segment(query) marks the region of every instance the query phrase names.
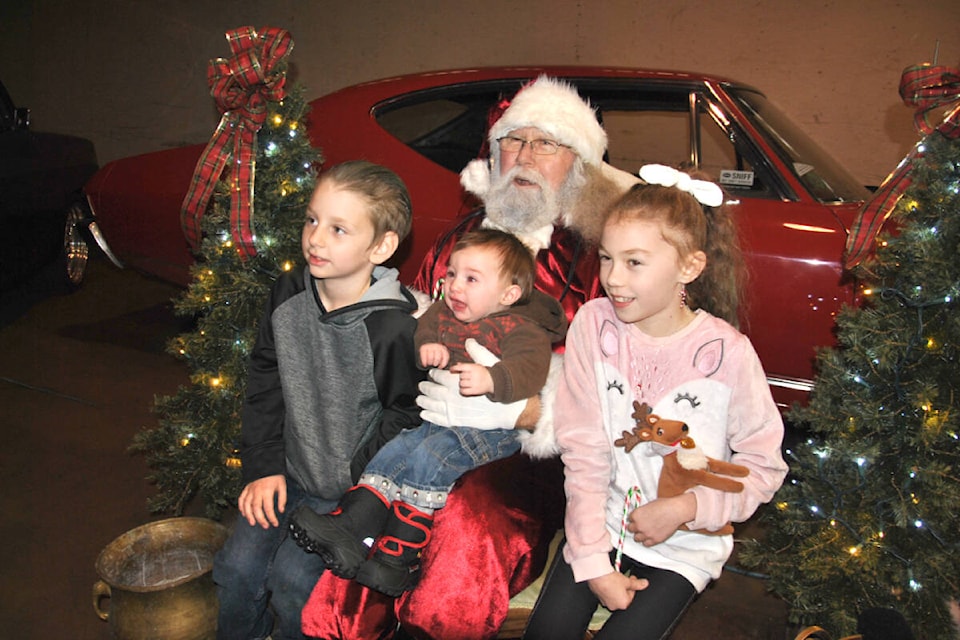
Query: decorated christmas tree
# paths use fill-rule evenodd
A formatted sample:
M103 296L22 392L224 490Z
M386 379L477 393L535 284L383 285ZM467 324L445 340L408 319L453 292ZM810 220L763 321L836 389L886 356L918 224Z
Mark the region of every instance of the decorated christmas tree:
M171 340L168 351L188 364L191 384L180 388L175 395L156 399L158 426L137 433L131 450L145 454L157 492L150 505L153 511L181 514L193 497L201 496L208 516L217 518L224 507L234 504L240 488L239 430L248 355L251 350L269 289L278 275L301 264L300 237L306 206L313 189L321 154L309 144L304 120L308 107L300 87L284 90L285 60L277 52L277 40L266 40L274 30L258 33L248 28L227 33L236 56L211 62L211 87L224 116L198 167L188 200L205 188L209 193L209 207L201 196L192 198L192 211L185 201L184 222L186 234L197 242L198 260L192 269L193 283L176 301L176 313L197 319L193 329ZM261 52L256 65L239 50L244 40L273 49ZM252 66L260 75L247 84L236 80Z
M906 617L918 638L955 638L948 606L960 596L960 313L960 146L956 103L944 118L942 104L917 116L926 134L884 185L853 230L847 258L862 285L863 305L843 311L837 320L838 346L818 353L818 378L808 406L794 408L786 417L808 437L787 452L792 474L764 512L765 536L743 546L742 561L770 576L770 587L789 604L791 622L820 625L837 635L853 634L859 612L876 607L896 609ZM925 91L936 68L925 65L905 71L924 78ZM885 231L873 240L883 221Z

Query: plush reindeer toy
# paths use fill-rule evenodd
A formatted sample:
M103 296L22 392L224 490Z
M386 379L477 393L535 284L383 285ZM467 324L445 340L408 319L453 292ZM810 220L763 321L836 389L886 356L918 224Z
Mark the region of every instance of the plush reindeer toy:
M665 446L657 447L657 451L665 451L657 492L657 497L673 497L681 494L693 486L700 485L726 492L738 493L744 490L743 484L731 477L746 477L750 471L744 466L708 457L696 445L695 441L688 435L689 427L682 421L665 419L653 413L648 404L634 401L634 418L636 425L632 431L623 431L622 436L613 443L624 448L627 453L640 443L647 442L657 443ZM716 531L701 529L695 532L711 535L728 535L734 532L732 524L728 523Z

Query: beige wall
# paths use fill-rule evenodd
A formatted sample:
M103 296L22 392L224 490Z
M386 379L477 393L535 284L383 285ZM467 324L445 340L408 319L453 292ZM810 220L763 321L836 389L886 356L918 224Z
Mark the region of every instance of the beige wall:
M955 0L798 1L748 0L702 1L688 0L546 0L469 2L428 0L151 0L4 0L0 5L0 76L18 103L31 107L35 128L79 134L94 139L101 163L124 156L207 140L218 119L204 79L209 58L229 55L223 32L241 25L286 27L296 42L290 60L311 98L360 81L402 73L465 66L551 63L657 67L715 73L756 85L866 184L878 184L918 139L912 128L912 111L901 104L896 90L903 67L932 60L939 40L939 63L960 64L960 3Z

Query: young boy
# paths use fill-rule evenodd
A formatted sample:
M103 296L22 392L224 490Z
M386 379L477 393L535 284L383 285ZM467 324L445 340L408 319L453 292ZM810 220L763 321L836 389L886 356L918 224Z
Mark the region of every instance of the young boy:
M241 453L244 487L238 502L240 514L235 530L215 559L213 574L220 600L218 638L234 640L253 638L302 638L300 612L325 566L316 556L306 556L288 536L288 515L304 504L322 513L330 511L356 481L376 451L402 430L420 424L416 385L423 377L414 358L415 300L398 282L396 270L383 267L412 227L409 195L400 178L384 167L359 161L341 164L322 173L307 209L301 242L307 268L282 275L274 284L250 359L242 422ZM274 614L280 623L274 630Z
M293 515L291 526L295 540L308 550L317 553L335 574L395 597L416 585L420 555L430 538L434 510L442 508L455 481L469 470L516 453L521 446L516 429L481 429L464 426L446 428L427 422L417 428L405 431L381 449L367 466L358 485L349 491L335 512L322 517L305 505ZM536 395L545 383L551 358L551 344L563 340L568 321L558 301L533 289L535 263L529 250L513 235L491 228L466 233L453 249L443 287L443 302L431 306L419 321L415 339L421 367L448 367L459 376L462 395L486 395L495 402L512 402ZM490 366L474 363L464 345L471 338L501 358ZM378 538L370 559L364 540Z

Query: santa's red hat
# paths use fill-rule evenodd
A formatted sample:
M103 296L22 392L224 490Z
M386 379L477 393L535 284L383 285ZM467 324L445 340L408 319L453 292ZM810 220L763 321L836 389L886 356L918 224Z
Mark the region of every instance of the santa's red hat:
M542 76L521 89L501 116L490 129L488 139L492 151L499 151L497 140L515 130L527 127L535 127L554 140L569 147L588 164L599 166L607 147L607 136L597 119L594 109L581 97L573 86L563 81L546 76Z
M513 131L527 127L537 128L552 139L572 149L586 164L599 168L604 175L628 186L637 180L602 162L607 148L607 135L598 121L596 114L589 102L582 98L571 84L542 74L534 81L524 86L490 128L488 135L490 158L471 161L461 172L461 183L466 190L482 198L489 190L491 172L497 170L500 156L499 139Z

